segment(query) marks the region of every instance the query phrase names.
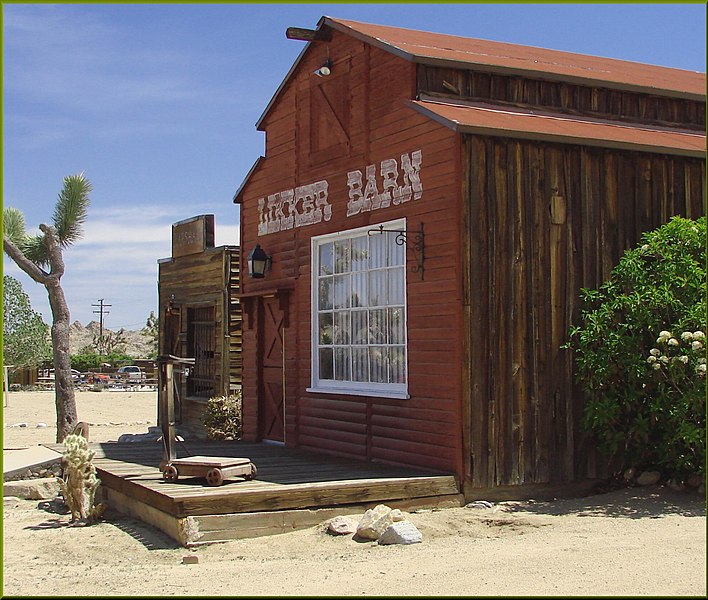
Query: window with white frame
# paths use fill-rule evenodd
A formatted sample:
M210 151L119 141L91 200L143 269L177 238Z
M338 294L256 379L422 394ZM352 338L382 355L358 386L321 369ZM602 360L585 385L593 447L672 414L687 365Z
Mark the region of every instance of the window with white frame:
M396 243L397 233L368 228L312 238L312 335L312 391L407 398L406 290L406 261L405 246ZM384 229L405 230L405 220L384 223Z

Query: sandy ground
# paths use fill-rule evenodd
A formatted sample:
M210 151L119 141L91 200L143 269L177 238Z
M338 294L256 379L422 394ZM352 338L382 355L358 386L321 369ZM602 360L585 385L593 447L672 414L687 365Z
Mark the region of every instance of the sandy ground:
M104 521L91 527L69 527L68 516L53 511L47 502L6 499L3 517L3 590L5 596L29 595L103 596L107 595L178 596L404 595L623 596L637 595L706 596L706 532L705 499L694 492L679 493L657 486L647 488L627 488L585 498L547 502L510 502L494 504L493 508L454 508L408 515L423 534L423 543L407 546L381 546L326 534L323 525L285 534L199 547L195 552L181 548L160 532L109 510ZM94 423L89 433L92 441L115 440L122 433L142 433L155 422L155 392L82 392L77 397L79 419ZM10 405L4 409L4 449L8 450L54 441L52 392L10 394ZM197 555L199 564L182 564L184 555ZM21 421L29 424L26 428L11 427ZM47 423L50 427L36 428L36 422Z

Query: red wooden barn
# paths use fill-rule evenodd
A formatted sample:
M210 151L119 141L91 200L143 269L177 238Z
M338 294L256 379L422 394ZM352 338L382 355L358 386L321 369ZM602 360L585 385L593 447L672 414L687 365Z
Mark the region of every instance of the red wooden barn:
M579 289L600 286L625 250L638 242L641 235L677 214L695 218L705 213L705 74L543 49L373 25L323 17L315 29L288 29L288 37L308 42L256 124L266 135L266 148L233 198L240 206L242 256L270 257L264 275L243 268L243 431L245 440L270 440L302 449L456 473L467 495L484 489L533 484L560 484L599 475L602 465L579 428L583 399L573 380L572 353L561 348L578 312Z

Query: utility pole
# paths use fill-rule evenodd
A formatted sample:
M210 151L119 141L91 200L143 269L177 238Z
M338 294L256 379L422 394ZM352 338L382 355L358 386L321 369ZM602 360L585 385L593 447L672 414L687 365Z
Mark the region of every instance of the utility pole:
M99 309L92 312L95 314L99 314L100 336L101 340L103 337L103 322L104 314L109 314L109 311L105 308L113 306L109 304L104 304L104 299L99 299L99 304L92 304L92 307L95 307Z

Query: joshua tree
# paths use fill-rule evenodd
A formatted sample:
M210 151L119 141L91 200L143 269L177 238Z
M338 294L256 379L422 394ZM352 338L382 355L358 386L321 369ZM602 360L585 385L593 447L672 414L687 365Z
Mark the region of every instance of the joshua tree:
M64 273L63 250L79 239L82 234L82 226L86 219L90 193L92 189L90 182L82 174L66 176L53 213L53 225L40 224L39 228L42 234L30 235L26 233L24 215L18 209L9 207L4 210L4 250L20 268L35 281L45 286L48 294L53 320L51 331L55 377L55 402L57 414L57 442L62 442L77 422L76 404L71 374L69 329L70 313L60 281Z

